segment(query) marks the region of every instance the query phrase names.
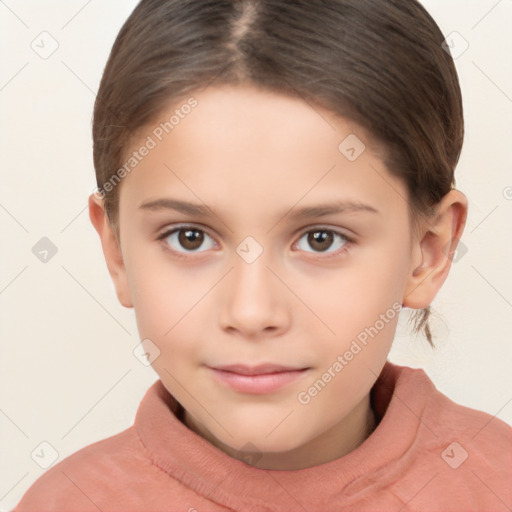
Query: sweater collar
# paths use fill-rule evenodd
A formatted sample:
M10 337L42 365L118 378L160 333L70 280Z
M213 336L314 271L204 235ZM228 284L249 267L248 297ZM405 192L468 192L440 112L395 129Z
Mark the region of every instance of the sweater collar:
M372 405L379 423L371 435L357 448L343 457L317 466L296 470L268 470L256 468L229 456L191 430L178 419L183 408L164 386L161 380L157 380L146 393L139 407L135 420L135 427L153 462L170 476L200 495L223 506L237 510L252 511L275 511L287 508L295 510L334 510L342 497L348 500L366 485L385 474L390 465L404 456L414 442L428 396L435 388L423 371L386 363L371 392Z

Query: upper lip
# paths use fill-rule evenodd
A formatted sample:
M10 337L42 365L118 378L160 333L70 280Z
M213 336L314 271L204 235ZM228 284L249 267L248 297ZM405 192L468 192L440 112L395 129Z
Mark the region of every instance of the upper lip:
M296 371L306 369L306 367L290 367L279 365L267 363L254 366L239 364L218 366L210 367L217 370L227 371L239 374L246 375L257 375L284 372Z

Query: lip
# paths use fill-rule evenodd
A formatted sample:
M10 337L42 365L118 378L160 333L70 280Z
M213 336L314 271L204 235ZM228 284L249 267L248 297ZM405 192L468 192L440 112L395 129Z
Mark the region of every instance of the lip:
M243 393L260 394L270 393L278 390L293 382L301 377L311 369L309 368L293 368L270 364L265 364L256 366L234 365L212 367L208 367L212 372L217 381L230 387L235 390Z
M307 367L291 367L269 363L258 364L260 365L251 366L242 364L238 364L218 366L212 367L213 369L231 372L236 373L242 375L260 375L273 373L286 372L301 370L305 369Z

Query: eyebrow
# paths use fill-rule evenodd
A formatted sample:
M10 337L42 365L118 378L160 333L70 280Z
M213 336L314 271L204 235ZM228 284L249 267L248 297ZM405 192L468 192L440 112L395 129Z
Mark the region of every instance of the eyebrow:
M309 218L314 218L348 212L366 212L380 214L378 210L372 206L361 202L355 201L340 200L336 202L293 208L289 209L287 213L281 215L281 219L289 214L290 218L301 220ZM196 217L208 217L212 215L221 218L218 214L215 209L203 204L193 203L170 198L160 198L140 204L139 209L154 211L161 210L173 210L188 215Z

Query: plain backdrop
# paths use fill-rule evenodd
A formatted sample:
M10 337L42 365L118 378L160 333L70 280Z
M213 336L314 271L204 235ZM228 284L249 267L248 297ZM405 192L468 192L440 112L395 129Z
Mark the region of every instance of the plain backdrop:
M94 99L106 60L119 29L137 3L133 0L96 0L48 1L6 0L0 2L0 35L2 62L0 67L1 153L0 223L1 227L0 296L1 323L0 388L0 510L10 510L42 472L54 454L58 461L88 444L120 432L132 424L138 404L157 375L132 354L139 341L133 311L123 308L117 301L96 235L87 214L87 198L95 186L92 152L91 122ZM407 311L403 312L390 358L394 363L423 368L442 392L458 403L485 411L511 423L512 303L512 165L510 155L512 140L512 0L423 0L424 4L459 53L468 48L455 59L462 87L466 124L465 146L456 172L458 188L466 194L470 204L467 226L448 280L432 305L439 316L431 321L438 349L432 351L424 339L411 334ZM45 261L41 261L41 247L49 251Z

